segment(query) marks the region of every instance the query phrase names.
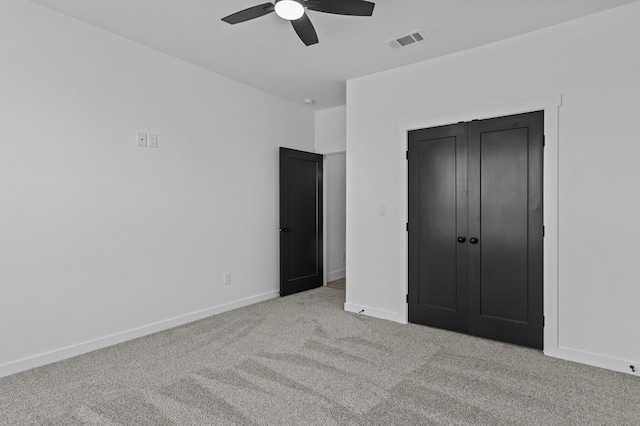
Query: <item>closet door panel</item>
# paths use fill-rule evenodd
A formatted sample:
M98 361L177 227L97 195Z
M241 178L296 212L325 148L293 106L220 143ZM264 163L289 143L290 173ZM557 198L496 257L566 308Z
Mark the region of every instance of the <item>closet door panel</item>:
M527 296L528 279L527 274L528 252L527 246L528 230L528 166L527 133L526 129L516 129L499 132L490 132L480 135L480 173L478 189L480 197L480 214L479 233L481 240L481 252L479 267L480 281L480 315L508 320L526 322L528 317Z
M409 293L409 321L464 332L467 327L466 315L467 307L466 282L466 246L457 242L457 236L466 232L466 126L456 125L410 132L409 139Z
M529 113L513 116L470 122L469 130L469 236L477 239L477 243L469 246L469 332L479 336L538 348L542 348L542 207L542 113Z

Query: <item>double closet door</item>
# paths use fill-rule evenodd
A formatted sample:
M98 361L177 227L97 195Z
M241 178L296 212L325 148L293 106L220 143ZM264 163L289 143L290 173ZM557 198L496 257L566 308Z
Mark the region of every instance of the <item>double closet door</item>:
M410 322L432 326L541 349L543 344L543 176L543 111L418 130L409 132L408 164L409 172L409 286L408 303Z

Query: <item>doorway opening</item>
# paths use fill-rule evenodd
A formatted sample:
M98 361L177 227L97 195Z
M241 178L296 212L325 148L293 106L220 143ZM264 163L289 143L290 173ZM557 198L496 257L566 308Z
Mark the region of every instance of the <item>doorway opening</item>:
M465 110L441 113L398 121L396 163L401 177L398 187L400 200L397 227L404 249L399 252L400 267L397 273L397 284L394 288L397 309L392 311L379 311L371 315L405 324L408 324L408 233L406 229L408 217L408 163L406 155L409 131L478 119L498 117L534 111L544 111L545 142L543 180L544 184L544 223L545 229L543 271L544 316L545 320L544 335L544 351L545 355L561 358L570 356L566 349L559 346L559 259L559 163L560 109L562 105L562 95L551 96L478 107L472 106ZM350 312L359 312L360 307L347 302L344 309Z
M327 287L345 290L346 284L346 167L346 152L338 152L325 155L324 160L325 216L325 234L326 248L325 261L326 269L325 274Z

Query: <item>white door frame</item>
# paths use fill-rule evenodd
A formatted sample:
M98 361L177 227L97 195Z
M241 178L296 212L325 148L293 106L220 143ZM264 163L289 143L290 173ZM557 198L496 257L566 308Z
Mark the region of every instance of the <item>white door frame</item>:
M329 272L327 266L327 190L326 192L327 184L327 176L324 170L324 161L323 164L323 286L326 286L328 282L328 276ZM325 160L327 156L332 155L346 153L346 147L337 146L324 149L316 149L315 153L323 155Z
M559 347L558 336L558 189L559 109L562 104L562 95L547 97L465 111L399 123L400 150L398 154L401 174L400 200L399 229L403 229L402 240L405 248L401 253L401 271L399 271L401 287L398 296L403 310L400 314L406 324L408 320L408 306L406 302L408 291L408 234L405 230L408 219L408 166L406 158L408 147L408 132L412 130L434 127L479 119L485 119L543 110L544 114L544 131L545 137L543 183L543 201L544 205L543 222L545 229L545 235L543 243L544 256L543 265L544 270L543 281L545 327L544 332L544 352L549 355L557 352Z

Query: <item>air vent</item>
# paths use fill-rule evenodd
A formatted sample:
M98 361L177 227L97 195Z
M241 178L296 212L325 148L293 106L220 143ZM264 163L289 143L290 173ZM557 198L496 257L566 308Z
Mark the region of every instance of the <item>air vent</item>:
M406 34L386 41L384 42L394 49L399 49L407 47L411 45L425 41L426 37L422 34L420 30L416 30Z

